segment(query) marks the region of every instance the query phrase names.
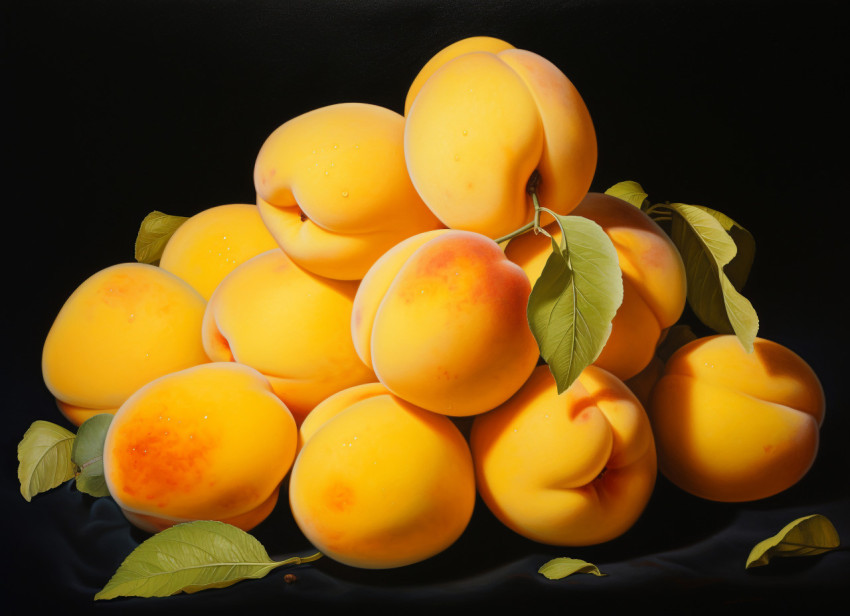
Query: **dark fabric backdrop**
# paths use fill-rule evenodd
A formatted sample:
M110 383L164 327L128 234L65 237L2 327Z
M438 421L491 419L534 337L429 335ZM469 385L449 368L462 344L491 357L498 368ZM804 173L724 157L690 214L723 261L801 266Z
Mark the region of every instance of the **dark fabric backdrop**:
M2 391L4 414L0 460L3 576L1 601L18 609L63 608L66 613L321 613L346 609L414 613L444 613L496 607L527 612L551 607L561 613L616 611L645 604L685 612L803 607L825 614L828 597L840 596L850 579L850 508L848 436L846 274L847 68L838 1L543 0L362 2L243 0L12 0L0 9L3 118L2 210L4 262ZM287 119L320 106L347 101L375 103L401 112L408 86L422 65L441 48L466 36L493 35L545 56L563 70L580 90L595 121L600 151L594 191L626 179L640 181L653 199L702 204L726 212L754 233L759 248L746 292L761 317L760 335L788 346L809 362L821 378L828 400L819 456L807 476L790 490L761 502L717 504L686 495L661 477L643 517L626 535L602 546L568 549L535 544L504 529L479 501L470 528L450 550L421 564L390 571L354 570L325 559L295 570L297 582L284 584L282 571L226 589L159 599L92 602L93 595L144 536L130 527L111 500L83 496L68 484L25 503L17 486L15 446L34 419L65 424L41 380L39 353L52 320L72 290L96 270L133 258L133 244L140 219L152 209L188 216L214 205L253 201L252 167L264 138ZM819 557L778 562L760 570L743 570L749 549L793 518L823 512L834 521L846 547ZM253 532L275 558L310 552L284 503ZM582 558L599 565L607 577L580 576L548 582L535 570L556 555Z

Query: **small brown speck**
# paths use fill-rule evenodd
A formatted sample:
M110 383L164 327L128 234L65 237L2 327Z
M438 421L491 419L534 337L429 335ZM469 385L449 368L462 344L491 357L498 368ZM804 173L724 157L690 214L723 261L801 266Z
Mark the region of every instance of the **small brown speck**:
M287 584L291 584L297 581L297 577L293 574L292 573L288 573L284 576L284 580Z

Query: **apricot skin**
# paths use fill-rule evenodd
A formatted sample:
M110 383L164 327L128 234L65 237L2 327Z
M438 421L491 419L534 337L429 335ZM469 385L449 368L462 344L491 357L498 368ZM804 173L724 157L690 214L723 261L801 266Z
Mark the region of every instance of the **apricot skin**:
M132 523L152 533L179 522L200 519L221 520L248 530L264 519L276 504L280 484L293 462L296 445L296 428L294 419L263 376L252 368L232 363L210 363L159 377L135 392L119 409L109 428L104 445L104 471L110 493Z
M359 280L381 254L406 237L442 226L416 193L406 169L403 148L404 118L395 112L378 106L358 103L343 103L313 110L288 121L271 133L259 151L255 165L254 180L260 214L278 243L296 263L314 273L336 279Z
M188 218L175 232L166 245L159 263L160 267L175 274L190 283L207 301L218 283L239 264L258 254L278 246L263 222L256 205L250 204L227 204L208 208Z
M651 496L656 476L656 457L651 428L643 408L621 381L601 368L589 366L563 394L558 395L555 382L546 365L538 367L520 391L501 407L475 418L470 441L476 472L478 490L490 510L508 527L527 538L550 545L579 546L601 543L622 535L636 522Z
M355 297L351 331L357 353L374 371L380 382L396 395L425 409L453 416L473 415L493 408L511 396L529 376L539 357L539 350L527 323L526 308L530 290L528 279L520 268L506 259L503 252L495 242L479 234L455 230L439 230L417 235L400 243L380 258L363 279Z
M623 276L623 300L612 322L612 330L605 346L594 364L611 372L624 381L635 376L650 363L663 330L676 323L684 310L686 298L686 281L684 265L677 249L665 232L648 216L635 207L615 197L599 193L588 193L572 214L590 219L600 225L614 244ZM543 234L526 233L511 240L505 250L507 257L522 267L533 284L539 277L551 251L551 241ZM554 222L545 228L559 242L561 237L560 228Z
M290 480L290 504L295 521L308 540L322 553L339 562L355 567L375 569L399 567L419 562L444 550L462 534L471 517L475 500L475 483L471 456L465 440L449 418L420 409L391 395L378 395L356 402L328 420L305 443L294 464Z
M786 347L757 337L753 353L747 353L734 335L718 335L698 339L680 348L667 362L663 374L653 390L648 410L658 444L659 462L662 473L681 489L704 499L726 502L740 502L762 499L786 490L803 477L815 459L819 442L819 427L823 420L825 408L823 390L817 377L805 361Z
M557 67L543 57L488 37L473 37L450 46L429 60L410 88L404 138L405 157L412 182L425 203L447 227L478 232L497 239L533 220L534 206L525 189L534 171L539 175L538 194L543 205L560 214L567 214L577 205L590 186L597 160L596 136L590 115L577 89Z
M356 281L333 280L310 273L292 262L282 250L276 248L261 254L240 265L224 278L209 300L202 324L202 336L204 348L212 361L233 361L251 366L267 377L278 396L284 401L299 425L314 406L330 395L353 385L375 381L375 375L359 358L352 343L350 329L353 302L358 286Z
M140 263L124 263L107 267L88 278L72 293L60 310L46 337L42 355L42 371L45 384L56 399L60 411L76 426L95 414L115 411L137 389L157 377L209 361L203 349L200 328L206 304L202 296L186 282L166 271L154 266Z

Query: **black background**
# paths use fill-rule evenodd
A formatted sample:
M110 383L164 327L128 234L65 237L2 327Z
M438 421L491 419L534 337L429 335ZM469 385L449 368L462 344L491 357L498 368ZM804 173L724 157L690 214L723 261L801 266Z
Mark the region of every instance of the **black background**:
M846 252L847 89L844 30L836 2L692 1L380 1L165 0L4 1L1 16L3 119L2 209L4 260L2 392L4 412L0 461L2 488L3 602L28 608L64 607L67 613L219 612L379 610L431 613L495 606L524 611L540 609L612 611L645 604L689 611L804 606L824 612L828 600L850 582L850 555L846 547L821 557L780 561L760 570L743 571L749 549L796 517L817 512L829 514L847 547L850 529L847 381ZM152 209L188 216L218 204L253 201L252 170L257 151L268 134L287 119L320 106L347 101L374 103L401 112L408 86L422 65L441 48L466 36L488 34L543 55L562 69L582 93L595 122L600 156L593 191L626 179L640 181L653 200L701 204L723 211L753 232L759 249L746 291L760 316L760 335L786 345L806 359L821 378L828 399L819 457L804 480L780 495L752 504L709 503L683 493L660 477L650 505L633 530L608 544L586 548L556 548L527 541L502 528L479 502L468 532L446 552L423 563L392 571L360 571L325 560L294 570L298 580L286 585L280 569L263 580L194 595L93 603L92 598L143 536L130 528L110 499L90 499L68 484L25 503L16 479L15 447L32 420L45 419L65 425L40 377L40 351L51 322L72 290L96 270L131 259L139 221ZM275 559L311 551L283 505L253 532ZM609 576L546 581L535 569L556 555L594 561Z

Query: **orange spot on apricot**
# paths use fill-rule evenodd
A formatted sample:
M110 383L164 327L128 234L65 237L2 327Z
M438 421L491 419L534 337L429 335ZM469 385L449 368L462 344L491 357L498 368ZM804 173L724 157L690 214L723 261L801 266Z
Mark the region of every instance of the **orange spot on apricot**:
M326 501L330 509L341 512L344 511L352 506L354 499L354 493L350 486L342 482L336 482L327 489L326 497Z

